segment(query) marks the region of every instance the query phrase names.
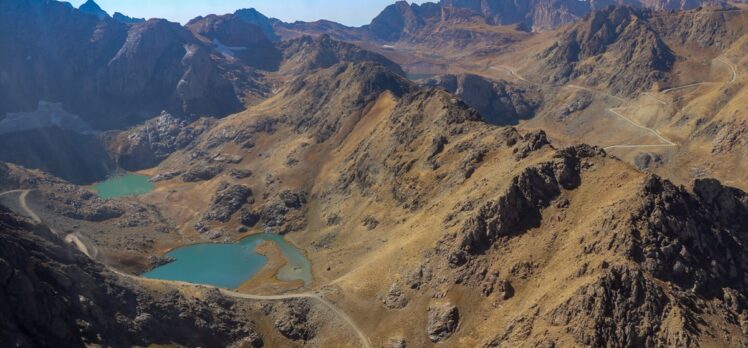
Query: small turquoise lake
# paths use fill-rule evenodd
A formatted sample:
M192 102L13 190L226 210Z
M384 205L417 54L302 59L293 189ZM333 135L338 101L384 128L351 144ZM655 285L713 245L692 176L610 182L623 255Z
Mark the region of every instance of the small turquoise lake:
M265 241L270 241L277 245L287 263L284 267L280 269L276 277L284 281L293 281L300 280L308 285L312 281L311 265L302 252L289 243L281 236L273 234L263 233L242 239L239 243L231 244L196 244L176 249L168 253L175 261L143 274L144 277L165 280L170 280L209 285L230 289L237 288L258 273L268 261L266 257L257 253L255 248Z
M121 197L141 195L152 191L155 187L154 183L151 182L149 177L135 174L128 174L126 175L114 177L102 182L93 185L93 188L101 198L108 199Z

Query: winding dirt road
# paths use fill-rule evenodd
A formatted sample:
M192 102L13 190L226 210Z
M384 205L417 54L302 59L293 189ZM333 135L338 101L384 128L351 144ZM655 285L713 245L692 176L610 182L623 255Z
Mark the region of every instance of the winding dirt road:
M661 144L621 144L604 147L605 150L620 148L641 148L664 147L677 147L678 144L666 138L658 131L652 128L647 127L629 118L612 108L609 108L605 110L624 120L630 124L654 135L663 143ZM578 85L570 84L561 88L567 88L583 90L602 95L606 97L612 98L622 103L627 103L630 101L623 98L606 92ZM535 84L516 72L513 68L503 65L489 68L493 70L505 71L520 80L527 83ZM718 82L699 82L666 89L659 92L663 94L678 90L697 86L713 84L718 84ZM722 57L713 59L726 65L730 68L732 75L730 81L724 84L730 84L737 81L738 75L735 66ZM643 95L650 97L662 105L668 105L669 103L648 92L644 92Z
M531 82L515 72L512 68L504 65L500 65L502 66L490 67L490 69L495 70L508 72L509 73L516 78L524 82L531 83L529 84L533 84L535 83Z
M217 289L222 294L227 297L250 300L261 301L280 301L294 299L311 299L319 302L329 309L350 327L355 333L364 348L373 348L368 338L352 318L339 308L316 292L308 292L293 294L269 295L258 295L246 294L210 286L177 281L173 281L145 278L125 273L115 269L107 265L103 265L110 271L120 276L140 282L148 282L180 286L184 286L208 289ZM21 193L18 197L20 207L24 210L25 214L33 220L35 224L41 224L42 222L38 215L27 205L27 197L31 190L13 190L0 193L1 196L17 193ZM65 241L73 245L86 256L95 261L88 248L74 232L64 237ZM50 228L52 232L60 236L58 232Z
M19 202L19 205L24 212L26 216L32 219L35 224L40 224L41 220L37 214L32 211L29 207L27 203L27 197L31 190L14 190L10 191L0 193L0 196L3 196L16 193L20 193L18 198Z

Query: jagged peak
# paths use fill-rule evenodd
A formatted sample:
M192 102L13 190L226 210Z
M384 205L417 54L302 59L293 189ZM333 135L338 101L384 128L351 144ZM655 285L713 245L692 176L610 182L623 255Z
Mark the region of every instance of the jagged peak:
M110 18L109 14L105 11L93 0L88 0L83 4L79 6L78 10L82 12L96 16L101 20L106 18Z

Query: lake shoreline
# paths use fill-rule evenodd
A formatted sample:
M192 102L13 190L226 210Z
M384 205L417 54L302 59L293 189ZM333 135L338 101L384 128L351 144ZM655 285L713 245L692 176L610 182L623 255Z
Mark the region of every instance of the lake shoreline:
M267 288L291 290L301 288L312 283L311 265L304 250L298 248L280 235L261 232L244 236L234 242L201 241L170 248L159 257L174 257L175 261L142 273L141 276L169 280L176 280L217 286L228 289L251 289ZM249 275L243 278L242 273L246 271ZM247 248L251 248L250 254L246 254Z

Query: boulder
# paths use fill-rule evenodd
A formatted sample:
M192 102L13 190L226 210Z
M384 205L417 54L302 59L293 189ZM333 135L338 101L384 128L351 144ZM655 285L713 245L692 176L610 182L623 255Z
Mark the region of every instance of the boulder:
M427 332L430 340L435 343L443 341L452 336L454 332L458 329L460 321L460 316L458 308L454 305L450 303L441 303L430 306L428 313L428 321Z

